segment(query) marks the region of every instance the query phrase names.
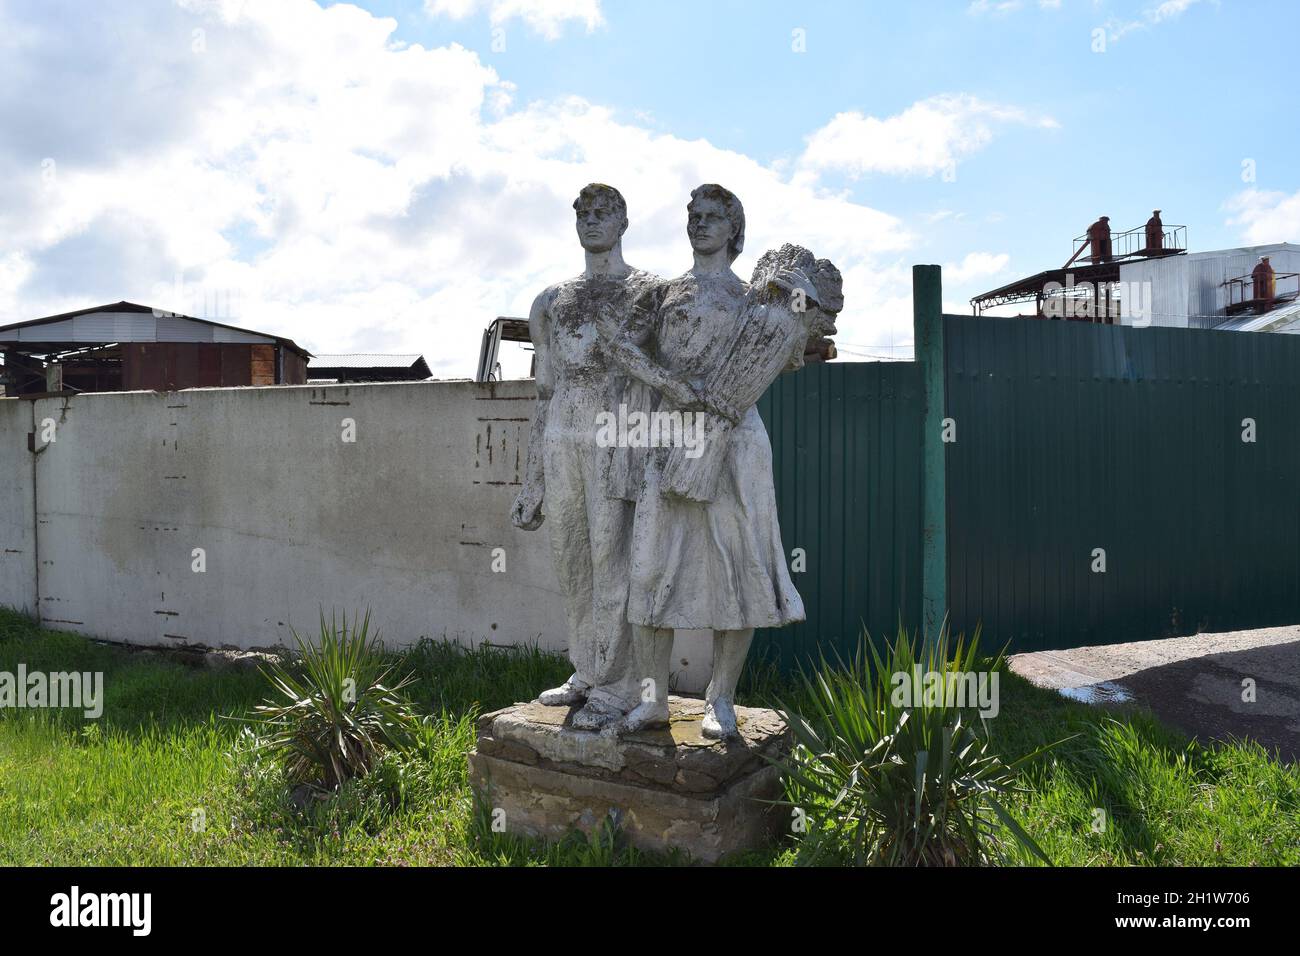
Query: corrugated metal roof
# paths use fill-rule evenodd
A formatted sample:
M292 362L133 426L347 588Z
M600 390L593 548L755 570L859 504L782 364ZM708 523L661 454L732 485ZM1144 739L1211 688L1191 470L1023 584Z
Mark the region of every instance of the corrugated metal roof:
M352 353L350 354L317 354L309 364L309 368L410 368L423 358L420 353L404 354Z
M84 344L116 342L162 342L279 343L308 358L311 354L290 339L269 333L264 333L129 302L121 302L0 326L0 341L14 342Z
M31 325L20 324L0 331L0 341L7 340L22 343L148 343L159 342L182 343L238 343L271 344L277 342L274 336L223 328L180 316L155 316L145 313L98 312L55 321Z
M1236 255L1249 255L1257 257L1261 255L1279 252L1293 252L1300 253L1300 245L1287 242L1278 242L1253 246L1233 247L1187 254L1187 258L1191 259L1208 258L1218 258Z
M1261 315L1254 314L1239 316L1215 326L1216 331L1261 331L1300 334L1300 303L1290 302Z

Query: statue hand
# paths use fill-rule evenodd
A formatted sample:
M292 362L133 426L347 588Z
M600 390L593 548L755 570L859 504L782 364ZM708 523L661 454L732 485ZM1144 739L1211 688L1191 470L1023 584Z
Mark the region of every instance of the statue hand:
M708 393L703 396L702 402L705 409L716 417L727 420L733 425L738 425L743 416L742 412L724 399L714 393Z
M807 312L816 307L818 294L815 286L806 273L796 267L779 271L773 279L771 283L789 294L793 302L797 300L800 307L793 309L798 312ZM795 299L797 293L798 300Z
M520 530L531 531L536 529L544 522L544 515L541 511L542 495L527 485L518 495L511 510L510 516L512 524Z
M621 324L618 319L617 310L609 303L598 303L595 308L596 314L594 320L594 324L599 335L607 341L613 341L621 330Z
M671 380L664 383L661 389L664 395L682 410L695 410L704 408L705 404L697 390L687 382L678 380Z

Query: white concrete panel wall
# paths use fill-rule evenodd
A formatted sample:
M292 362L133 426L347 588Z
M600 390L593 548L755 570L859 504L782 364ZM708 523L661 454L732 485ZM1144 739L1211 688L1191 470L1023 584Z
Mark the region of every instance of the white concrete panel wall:
M57 441L37 459L41 611L45 622L113 640L251 647L291 642L290 629L314 631L319 609L373 609L375 621L395 644L444 635L468 643L538 639L551 648L563 645L562 608L552 574L547 537L513 530L507 516L521 471L533 399L529 382L482 388L471 383L413 384L116 393L37 401L36 416L58 420ZM492 572L492 548L505 548L506 572ZM193 571L194 549L202 549L206 571ZM355 442L344 442L345 419L355 423Z
M14 398L0 398L0 604L34 612L36 607L36 562L32 458L27 446L27 438L32 422L32 403Z
M531 381L498 383L418 383L279 387L101 394L37 401L36 417L58 421L57 438L36 460L40 610L46 625L129 643L250 648L292 643L290 628L314 633L320 609L372 609L374 622L393 646L443 635L466 645L536 643L560 651L566 642L563 607L551 564L548 528L523 533L510 525L508 513L524 468L535 393ZM684 633L674 660L681 688L698 689L708 678L708 642ZM492 571L494 548L504 548L506 571ZM203 549L206 571L194 571L194 549ZM355 423L355 442L342 441L346 419ZM21 593L22 581L0 578L7 592Z

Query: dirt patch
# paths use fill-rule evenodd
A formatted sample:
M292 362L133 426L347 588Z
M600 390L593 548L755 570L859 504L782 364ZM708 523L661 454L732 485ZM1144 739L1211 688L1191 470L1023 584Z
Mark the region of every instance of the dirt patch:
M1039 686L1059 690L1071 698L1106 704L1121 702L1127 694L1133 703L1150 709L1160 720L1202 740L1253 739L1288 762L1300 761L1300 625L1277 628L1195 635L1179 638L1013 655L1010 659L1012 670Z

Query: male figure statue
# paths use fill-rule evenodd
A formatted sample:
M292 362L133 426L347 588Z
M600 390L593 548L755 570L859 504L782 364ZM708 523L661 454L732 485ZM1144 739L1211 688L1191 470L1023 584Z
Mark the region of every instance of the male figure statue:
M548 517L555 569L564 595L569 631L569 656L575 672L562 686L544 691L538 699L544 704L564 707L586 702L573 718L573 727L595 730L620 717L638 703L640 689L633 672L632 628L627 619L630 539L634 506L631 502L607 496L602 474L607 452L597 444L597 415L614 411L623 392L623 378L608 361L594 323L602 309L626 316L638 295L660 280L624 263L620 239L628 225L626 203L618 190L600 183L584 186L574 204L578 237L586 255L584 273L549 287L537 297L529 314L538 401L531 432L524 483L510 515L517 528L533 531Z

